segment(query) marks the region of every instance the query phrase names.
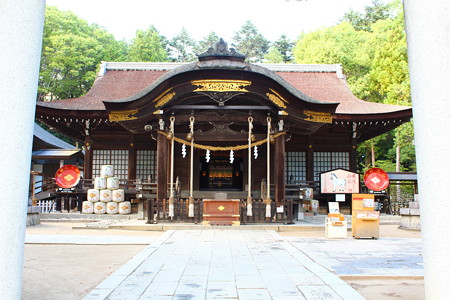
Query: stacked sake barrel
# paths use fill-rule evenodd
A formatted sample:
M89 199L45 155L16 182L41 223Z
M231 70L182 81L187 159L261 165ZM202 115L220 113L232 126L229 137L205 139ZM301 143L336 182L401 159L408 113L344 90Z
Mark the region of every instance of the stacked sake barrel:
M131 214L131 204L129 201L125 201L125 194L123 189L119 189L119 178L114 176L114 168L110 165L103 165L101 168L100 177L96 177L94 180L94 188L87 191L87 201L83 201L83 207L82 212L88 214L92 213L99 214Z

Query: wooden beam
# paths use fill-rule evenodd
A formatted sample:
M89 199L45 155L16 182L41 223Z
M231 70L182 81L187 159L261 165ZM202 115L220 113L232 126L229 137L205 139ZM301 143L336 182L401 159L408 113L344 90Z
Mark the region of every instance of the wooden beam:
M314 152L312 142L312 138L308 136L307 138L307 142L306 161L306 180L309 181L314 181L314 156L313 158Z
M351 147L349 157L349 168L351 172L353 172L357 173L358 170L357 169L358 164L357 159L357 144L355 139L351 139Z
M176 110L178 109L183 110L271 110L272 108L268 106L262 106L240 105L227 105L223 106L215 105L175 105L171 107L171 109Z
M90 136L86 136L85 139L84 145L85 149L84 160L84 168L83 172L85 180L86 179L93 179L92 177L93 155L92 141Z
M135 145L135 137L134 135L130 135L129 140L129 147L128 166L128 179L133 180L137 179L136 178L136 174L137 156L137 151Z

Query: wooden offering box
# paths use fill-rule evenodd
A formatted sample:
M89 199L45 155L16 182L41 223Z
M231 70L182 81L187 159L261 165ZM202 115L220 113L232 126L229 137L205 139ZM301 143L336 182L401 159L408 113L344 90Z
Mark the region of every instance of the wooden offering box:
M204 199L203 202L204 207L203 214L203 225L240 225L240 212L239 208L240 204L240 199Z

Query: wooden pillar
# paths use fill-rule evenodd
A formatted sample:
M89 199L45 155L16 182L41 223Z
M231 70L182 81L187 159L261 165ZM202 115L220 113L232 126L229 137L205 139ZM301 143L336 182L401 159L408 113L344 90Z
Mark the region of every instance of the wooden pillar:
M312 140L309 136L307 139L306 164L306 180L309 181L314 181L314 153L313 149Z
M350 171L356 173L357 171L358 162L357 161L357 150L356 141L357 140L353 139L351 141L351 147L349 157L349 163Z
M275 180L274 178L275 184L275 199L277 203L282 202L285 198L285 135L282 135L276 138L275 145Z
M162 203L167 197L167 162L169 159L167 143L166 137L162 134L158 134L157 139L157 202Z
M137 156L137 152L135 146L135 136L131 134L129 147L128 166L128 179L131 180L135 180L136 178L136 174Z
M93 173L92 175L93 161L93 157L92 140L90 136L86 136L84 145L85 149L84 160L84 178L87 179L92 179Z

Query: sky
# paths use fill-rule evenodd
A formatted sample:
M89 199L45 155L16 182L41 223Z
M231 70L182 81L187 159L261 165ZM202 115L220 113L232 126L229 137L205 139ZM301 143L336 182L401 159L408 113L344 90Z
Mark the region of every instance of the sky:
M170 39L180 32L184 26L194 40L200 41L213 31L227 42L231 42L232 37L248 20L252 21L260 33L270 41L276 41L283 33L294 42L302 32L309 32L324 26L334 26L343 15L351 9L363 12L364 7L371 4L372 0L305 0L301 1L291 0L227 0L223 1L205 0L130 0L122 1L100 0L46 0L48 6L55 6L61 10L69 10L90 23L97 23L115 36L118 41L124 39L129 41L135 36L136 30L141 29L145 30L153 24L161 34Z

